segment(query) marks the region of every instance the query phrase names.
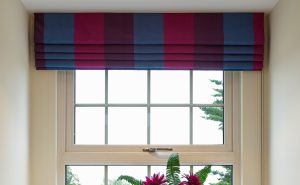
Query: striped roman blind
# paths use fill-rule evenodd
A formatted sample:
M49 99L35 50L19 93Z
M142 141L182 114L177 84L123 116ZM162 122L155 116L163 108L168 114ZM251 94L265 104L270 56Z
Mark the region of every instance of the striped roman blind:
M152 69L183 70L187 69L196 70L262 70L264 54L264 13L259 13L35 13L35 52L36 68L50 70L101 69Z

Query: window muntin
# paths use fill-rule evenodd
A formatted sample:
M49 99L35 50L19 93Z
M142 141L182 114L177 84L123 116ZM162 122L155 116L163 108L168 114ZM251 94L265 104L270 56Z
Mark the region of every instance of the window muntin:
M223 124L223 120L220 122L212 120L204 119L203 109L213 107L217 108L223 113L224 108L223 97L213 97L216 93L216 89L224 91L223 84L223 72L211 71L212 72L194 71L99 71L100 74L94 76L98 77L98 82L92 81L97 91L98 89L97 84L103 88L101 96L104 96L104 103L78 103L77 94L88 96L92 88L81 89L77 88L77 81L83 83L86 74L86 84L93 76L84 71L77 71L75 81L75 116L73 129L74 133L74 139L70 145L101 145L105 144L122 145L143 145L147 144L154 145L214 145L220 145L224 144L224 138L226 131L218 125ZM91 142L77 142L84 139L76 139L83 135L77 128L78 116L76 114L80 108L97 108L103 108L103 110L97 119L101 119L101 126L95 127L92 133L98 130L99 134L95 137L97 141ZM199 104L199 92L203 96L208 96L206 104ZM202 83L199 77L207 79L203 86L202 84L202 92L198 87L197 83ZM217 86L209 79L217 80L221 83ZM118 139L118 137L125 138L130 136L136 136L129 139ZM85 120L90 120L91 116L87 115ZM86 136L92 138L94 134L88 135ZM230 121L228 124L228 130L230 130ZM137 128L142 129L137 134ZM105 79L99 79L99 76Z

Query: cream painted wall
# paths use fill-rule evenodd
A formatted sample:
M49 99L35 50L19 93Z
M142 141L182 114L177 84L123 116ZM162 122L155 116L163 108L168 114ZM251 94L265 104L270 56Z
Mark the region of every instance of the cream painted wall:
M31 180L30 185L56 185L57 165L57 149L56 144L57 138L56 134L57 120L56 114L57 114L56 98L57 88L57 71L39 71L35 69L34 64L33 55L32 51L31 61L30 78L31 83L30 87L31 93L30 109L31 111L30 116L31 120L30 129L30 145L31 143L30 152L30 174L31 172L30 178ZM31 44L31 51L33 47ZM31 38L32 41L32 35Z
M270 14L270 30L271 34L270 41L270 61L269 66L265 72L265 100L265 119L267 128L265 130L267 144L264 146L268 146L265 158L266 162L266 167L265 171L268 178L265 181L266 184L271 185L294 184L299 184L300 164L299 158L300 154L299 134L300 128L299 110L300 98L300 47L300 10L300 0L281 0Z
M29 101L29 72L28 39L28 15L23 6L18 0L0 0L0 103L0 185L29 185Z
M31 161L31 185L56 185L56 172L57 168L56 151L56 93L56 83L57 83L55 71L36 71L32 64L30 74L31 72L31 115L30 113L31 119L30 131L31 137L30 141L31 145L31 153L30 157Z

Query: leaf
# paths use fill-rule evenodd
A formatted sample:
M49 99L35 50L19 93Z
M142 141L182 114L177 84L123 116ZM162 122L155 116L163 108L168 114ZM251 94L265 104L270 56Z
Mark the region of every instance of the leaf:
M218 80L210 79L211 82L217 85L222 85L222 81Z
M212 103L215 104L224 104L224 103L223 99L217 99Z
M206 166L202 169L197 172L196 173L197 176L199 177L201 184L204 184L208 176L208 175L211 171L211 166L209 165L210 166Z
M201 117L207 119L205 120L210 120L219 122L223 122L223 109L218 107L200 107L200 108L203 112L204 110L205 116L203 116Z
M169 185L178 185L180 182L180 164L179 157L178 153L175 153L170 155L167 163L166 176L166 177L168 181Z
M133 185L143 185L143 182L140 180L138 180L133 177L126 175L122 175L120 176L119 176L117 180L119 181L120 180L124 180Z
M225 90L221 89L214 88L214 91L218 94L214 94L213 96L218 97L223 97L224 91Z
M205 114L210 115L214 115L216 116L223 117L223 108L217 107L200 107L201 110L205 112Z

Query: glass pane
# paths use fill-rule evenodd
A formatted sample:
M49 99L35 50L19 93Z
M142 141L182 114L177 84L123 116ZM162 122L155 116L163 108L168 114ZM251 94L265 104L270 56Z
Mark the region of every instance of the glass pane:
M104 178L105 176L104 171L104 167L102 166L67 166L66 169L66 185L104 185Z
M196 108L193 108L193 144L223 144L223 108L217 107L206 107L202 108L198 107L194 107Z
M147 108L143 107L112 107L108 109L108 144L147 144Z
M150 141L151 139L151 144L189 144L189 108L185 107L153 107L155 108L151 108L151 134Z
M194 71L193 74L193 103L200 104L223 104L223 72L221 71Z
M232 185L232 166L212 166L211 171L211 172L208 176L204 184L205 185ZM194 166L193 169L194 173L205 167L203 166Z
M190 88L189 83L189 71L151 71L151 103L172 103L170 104L179 103L188 103L189 101L189 92Z
M140 180L145 180L145 176L147 176L147 167L145 166L108 166L108 185L114 185L117 178L121 175L128 175ZM124 181L122 181L121 185L132 185Z
M147 71L132 71L118 70L108 71L108 102L111 103L146 103L147 101Z
M93 104L100 103L104 103L105 95L105 71L101 70L102 71L92 70L86 71L82 70L78 70L75 74L76 74L76 88L75 99L77 104L85 104L83 103L89 104L87 103Z
M76 107L75 118L75 144L104 144L105 142L105 112L103 107Z

